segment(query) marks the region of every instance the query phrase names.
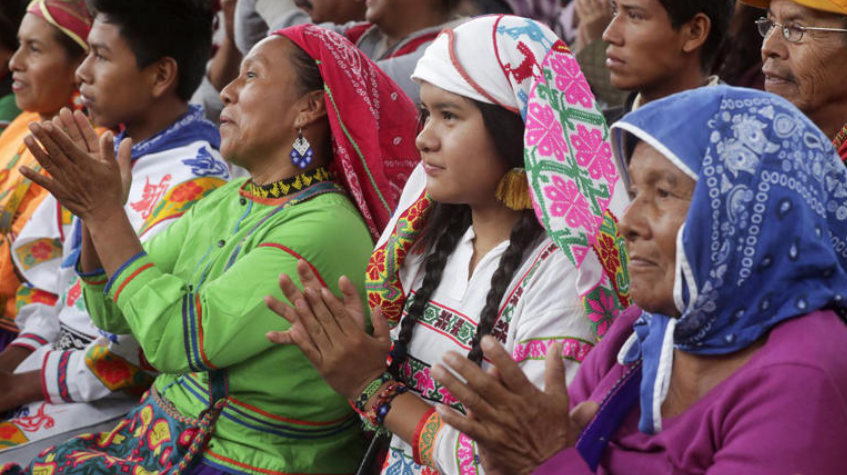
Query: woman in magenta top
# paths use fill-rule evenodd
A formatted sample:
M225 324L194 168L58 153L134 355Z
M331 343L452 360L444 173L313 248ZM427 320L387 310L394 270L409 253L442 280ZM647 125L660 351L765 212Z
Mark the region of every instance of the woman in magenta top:
M526 383L507 355L492 341L482 343L487 356L498 367L499 375L486 374L453 353L443 361L469 381L465 385L441 366L432 371L473 414L469 419L444 410L444 419L475 439L486 473L555 475L588 474L847 474L847 327L842 319L847 293L847 171L824 134L788 102L764 92L716 86L687 92L645 106L613 126L613 143L619 167L624 174L633 203L618 224L630 254L631 296L637 305L620 316L606 337L588 357L570 387L566 389L559 360L549 359L544 392Z

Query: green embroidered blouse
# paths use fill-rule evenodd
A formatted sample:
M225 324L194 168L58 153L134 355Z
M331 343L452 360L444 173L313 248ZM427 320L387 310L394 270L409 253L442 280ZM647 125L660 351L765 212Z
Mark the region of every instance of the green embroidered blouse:
M154 387L185 416L197 417L209 404L209 375L212 370L225 369L229 391L228 402L216 424L210 444L203 454L203 461L241 473L261 474L292 473L353 473L363 451L359 420L346 401L326 384L297 347L275 346L264 337L268 331L286 329L289 323L268 309L262 299L268 294L283 299L277 277L284 272L297 282L297 259L304 258L336 294L338 277L346 275L362 290L367 262L373 245L369 232L356 208L333 181L322 175L301 191L292 186L290 193L278 199L258 198L246 191L248 185L241 179L210 194L164 232L145 244L145 252L131 259L108 282L104 273L83 275L85 300L94 323L104 330L116 333L132 333L139 341L150 364L161 372Z

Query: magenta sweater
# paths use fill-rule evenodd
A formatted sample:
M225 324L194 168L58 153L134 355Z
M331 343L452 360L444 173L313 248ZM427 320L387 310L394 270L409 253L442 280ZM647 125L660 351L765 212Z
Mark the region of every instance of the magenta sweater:
M679 416L662 419L663 431L653 436L638 432L638 407L632 411L607 448L597 473L608 474L813 475L847 474L847 327L832 311L818 311L803 317L782 323L771 331L765 344L747 363ZM631 309L622 314L603 341L590 353L569 389L572 406L587 400L600 402L623 373L623 367L616 363L617 352L632 332L632 325L641 310ZM560 453L537 470L534 475L575 475L591 473L575 449L571 448Z

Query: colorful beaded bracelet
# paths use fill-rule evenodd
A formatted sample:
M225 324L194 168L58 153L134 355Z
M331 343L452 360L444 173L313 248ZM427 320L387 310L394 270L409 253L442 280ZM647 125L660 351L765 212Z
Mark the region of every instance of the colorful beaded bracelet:
M385 372L368 384L368 385L354 403L354 406L357 411L361 413L366 411L367 402L374 396L385 383L392 379L391 373Z
M375 402L370 411L367 412L366 417L373 426L381 427L391 408L391 402L398 396L408 391L407 387L402 383L392 381L379 396L378 400Z

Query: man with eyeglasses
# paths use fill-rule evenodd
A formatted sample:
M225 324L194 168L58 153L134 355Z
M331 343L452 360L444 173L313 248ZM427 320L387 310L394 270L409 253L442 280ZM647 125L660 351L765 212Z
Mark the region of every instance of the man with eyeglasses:
M764 39L762 49L763 69L766 90L788 99L814 121L833 142L843 160L847 160L847 82L847 0L742 0L747 4L767 9L767 16L757 21L757 26Z

